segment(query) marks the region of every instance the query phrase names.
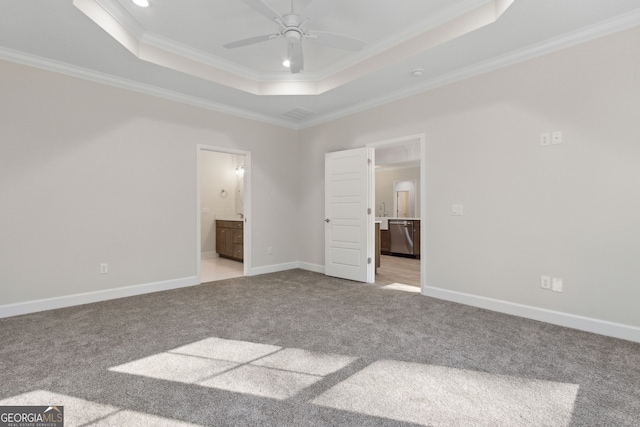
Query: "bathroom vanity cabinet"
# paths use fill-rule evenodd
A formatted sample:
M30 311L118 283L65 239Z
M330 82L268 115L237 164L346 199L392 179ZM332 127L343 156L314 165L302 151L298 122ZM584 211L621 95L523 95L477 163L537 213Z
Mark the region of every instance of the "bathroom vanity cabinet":
M241 220L234 221L230 220L216 220L216 251L220 257L228 258L240 261L243 261L243 221Z

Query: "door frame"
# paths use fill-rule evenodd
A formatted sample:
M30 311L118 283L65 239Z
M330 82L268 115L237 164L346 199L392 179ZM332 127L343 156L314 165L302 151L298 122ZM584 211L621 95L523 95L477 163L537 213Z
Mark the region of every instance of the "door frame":
M428 256L427 249L427 227L425 226L427 218L427 192L426 157L426 133L420 133L418 134L410 135L369 143L368 142L367 147L378 148L387 148L395 146L399 146L411 141L418 141L420 146L420 218L421 222L420 231L420 272L421 294L426 296L425 292L427 285L427 260ZM374 156L374 169L375 167L375 154ZM375 250L372 246L371 253Z
M244 214L243 241L243 272L244 276L249 276L251 271L251 201L251 152L243 150L222 147L218 147L204 144L198 144L196 152L196 241L197 248L196 253L197 256L196 265L198 285L201 283L201 207L200 154L203 151L208 151L236 155L242 155L245 157L244 166L244 192L243 196Z

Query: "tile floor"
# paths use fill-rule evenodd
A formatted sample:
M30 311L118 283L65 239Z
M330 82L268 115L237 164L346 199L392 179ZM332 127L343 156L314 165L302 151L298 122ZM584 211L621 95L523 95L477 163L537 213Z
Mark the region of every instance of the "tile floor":
M244 266L242 262L218 257L213 258L201 259L201 282L204 283L238 277L244 276Z

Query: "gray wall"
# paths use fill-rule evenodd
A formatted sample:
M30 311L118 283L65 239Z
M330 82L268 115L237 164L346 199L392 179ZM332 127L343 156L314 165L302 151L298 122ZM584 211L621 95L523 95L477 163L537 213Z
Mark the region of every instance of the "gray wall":
M197 143L252 151L252 208L255 216L251 219L253 268L297 261L297 240L289 225L297 221L296 180L291 179L291 165L297 162L297 132L249 120L192 107L45 71L0 61L0 204L0 305L193 277L197 271L197 230L196 223ZM109 274L99 275L99 264L109 262ZM267 246L274 246L274 253L267 256Z
M640 327L640 112L640 28L635 28L376 108L302 131L300 153L301 192L300 197L301 228L309 236L300 251L302 261L323 265L323 153L361 146L373 142L421 133L427 134L427 212L422 213L427 243L428 284L434 287ZM540 290L541 274L564 279L564 293ZM565 141L560 145L540 147L540 133L561 130ZM464 204L465 214L461 217L451 217L451 204Z
M407 135L426 133L427 212L421 212L426 235L429 286L640 327L640 261L640 119L640 31L639 27L298 132L184 105L10 63L0 62L0 203L0 305L190 277L196 275L196 144L204 144L252 151L252 260L256 268L301 261L308 266L324 264L324 153ZM539 281L541 274L564 278L564 293L540 290ZM541 148L540 133L562 130L565 143ZM465 216L453 218L450 213L452 203L465 205ZM98 275L99 263L109 262L110 274Z

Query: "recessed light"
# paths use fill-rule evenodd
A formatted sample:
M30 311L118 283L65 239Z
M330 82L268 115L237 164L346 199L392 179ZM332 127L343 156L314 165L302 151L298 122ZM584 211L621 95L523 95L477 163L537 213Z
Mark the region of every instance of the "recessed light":
M283 61L282 65L288 68L291 66L289 65L291 65L289 60L287 59Z
M132 0L134 4L135 4L140 7L148 7L149 5L149 1L147 0Z

